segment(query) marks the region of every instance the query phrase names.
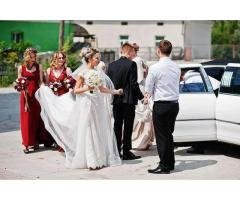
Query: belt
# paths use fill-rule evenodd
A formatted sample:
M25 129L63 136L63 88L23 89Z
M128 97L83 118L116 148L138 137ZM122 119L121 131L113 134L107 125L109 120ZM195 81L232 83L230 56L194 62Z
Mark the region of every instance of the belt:
M164 101L160 100L158 101L154 101L154 103L161 103L165 104L178 103L178 100L170 101Z

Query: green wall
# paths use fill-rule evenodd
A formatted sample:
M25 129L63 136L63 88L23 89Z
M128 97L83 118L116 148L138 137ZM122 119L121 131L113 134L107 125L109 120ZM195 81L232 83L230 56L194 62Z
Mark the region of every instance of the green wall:
M11 43L11 33L14 32L23 32L24 34L24 41L28 41L32 43L33 47L37 48L37 50L41 52L48 51L56 51L58 48L59 23L59 21L49 22L51 21L0 21L0 41L4 41L8 43L8 44ZM65 21L65 25L64 32L65 39L72 33L74 32L72 24L69 21Z

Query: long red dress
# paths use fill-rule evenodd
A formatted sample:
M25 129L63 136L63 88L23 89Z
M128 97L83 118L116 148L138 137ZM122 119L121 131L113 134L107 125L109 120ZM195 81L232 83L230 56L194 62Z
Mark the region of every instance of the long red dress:
M26 70L26 66L22 65L22 71L21 76L27 78L29 82L29 84L26 91L27 101L29 106L29 110L25 109L26 102L23 91L21 91L20 98L20 124L22 136L22 144L26 147L31 146L35 146L39 144L40 130L41 129L40 124L40 119L41 121L40 114L40 106L34 95L36 91L39 87L39 82L40 78L39 73L39 68L38 64L36 67L36 71L32 72L30 72Z
M50 73L48 79L49 77L49 82L58 82L63 83L63 82L66 78L68 76L67 73L67 69L65 66L62 72L59 77L55 77L54 72L53 74L53 69L50 69ZM54 92L55 95L59 96L68 92L70 90L67 88L62 84L61 87L58 88L58 91Z

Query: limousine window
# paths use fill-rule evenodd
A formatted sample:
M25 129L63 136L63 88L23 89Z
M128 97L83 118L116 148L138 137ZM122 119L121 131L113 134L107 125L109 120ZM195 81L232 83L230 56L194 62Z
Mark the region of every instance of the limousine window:
M240 94L240 68L236 67L227 67L224 73L221 81L220 92L223 93L236 94Z
M180 86L179 91L180 89L180 93L193 93L202 92L206 92L206 89L201 75L199 71L195 69L182 69L181 71Z

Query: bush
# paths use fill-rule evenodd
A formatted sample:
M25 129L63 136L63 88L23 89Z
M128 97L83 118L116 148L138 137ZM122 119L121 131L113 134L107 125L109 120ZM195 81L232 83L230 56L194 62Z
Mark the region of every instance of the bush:
M76 54L68 54L67 57L67 63L68 67L70 67L72 71L73 71L78 68L81 63L80 56L79 58L79 53L74 53Z
M232 57L232 46L230 45L212 45L212 58L217 59L231 59Z
M16 66L21 62L23 58L23 54L26 48L31 47L31 44L28 42L13 43L9 45L5 42L4 41L0 41L0 87L5 87L11 85L16 78L17 76L17 70Z

